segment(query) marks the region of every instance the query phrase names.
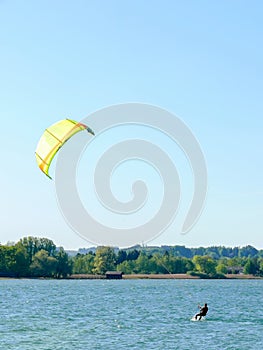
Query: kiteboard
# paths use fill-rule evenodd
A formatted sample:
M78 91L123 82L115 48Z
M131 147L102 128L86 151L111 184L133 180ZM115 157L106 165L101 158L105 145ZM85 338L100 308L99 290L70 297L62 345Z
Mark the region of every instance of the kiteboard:
M199 315L196 319L195 316L195 314L190 320L190 321L197 322L201 321L205 321L205 317L201 317L201 319L198 318L200 318Z

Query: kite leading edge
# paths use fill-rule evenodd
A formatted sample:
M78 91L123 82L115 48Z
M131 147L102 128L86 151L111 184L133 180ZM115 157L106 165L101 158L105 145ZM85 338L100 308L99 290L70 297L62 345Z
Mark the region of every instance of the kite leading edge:
M64 119L54 124L46 129L40 139L35 152L36 158L37 163L42 172L51 179L50 175L48 173L51 162L54 157L58 151L63 145L67 140L77 133L83 130L87 130L90 134L94 135L92 129L85 125L76 121L69 119Z

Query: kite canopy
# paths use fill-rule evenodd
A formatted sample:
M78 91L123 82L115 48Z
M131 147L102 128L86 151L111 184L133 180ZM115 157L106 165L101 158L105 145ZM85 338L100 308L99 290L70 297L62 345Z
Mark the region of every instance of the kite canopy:
M55 155L65 142L75 134L82 130L86 130L94 136L94 133L89 127L83 124L73 120L68 119L64 119L54 124L46 129L40 139L35 152L37 163L42 172L46 175L51 179L48 173L51 162Z

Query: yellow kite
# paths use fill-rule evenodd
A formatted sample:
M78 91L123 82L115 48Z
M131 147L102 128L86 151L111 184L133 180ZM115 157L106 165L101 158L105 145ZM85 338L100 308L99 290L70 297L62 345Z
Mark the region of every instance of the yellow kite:
M46 175L51 179L50 175L48 173L51 162L55 155L65 142L75 134L82 130L86 130L94 136L94 132L89 127L83 124L73 120L68 119L64 119L54 124L45 130L43 134L40 139L35 152L37 163L42 172Z

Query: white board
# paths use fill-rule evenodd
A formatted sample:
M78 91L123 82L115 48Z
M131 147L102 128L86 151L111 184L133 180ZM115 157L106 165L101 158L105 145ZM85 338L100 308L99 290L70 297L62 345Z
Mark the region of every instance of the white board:
M199 315L196 319L195 316L193 316L190 320L194 322L199 321L203 321L205 320L205 317L201 317L201 319L199 320Z

